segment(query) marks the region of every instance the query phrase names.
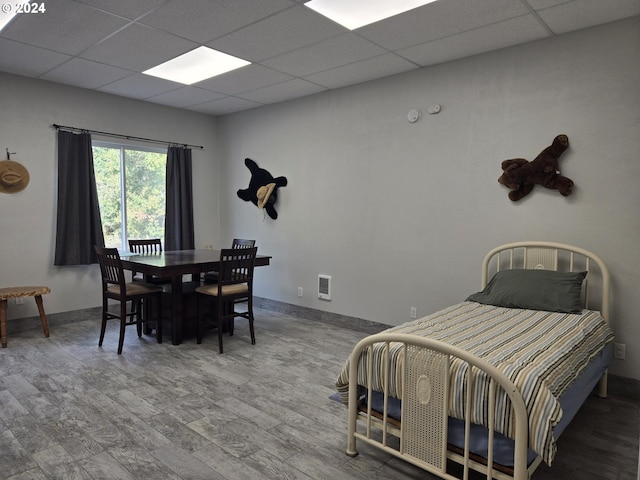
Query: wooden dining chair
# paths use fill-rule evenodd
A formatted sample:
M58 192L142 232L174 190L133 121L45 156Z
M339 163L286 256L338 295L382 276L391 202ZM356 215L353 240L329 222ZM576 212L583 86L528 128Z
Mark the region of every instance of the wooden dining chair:
M218 283L204 285L195 289L200 298L213 299L215 304L214 313L214 320L218 331L219 353L223 354L223 332L226 325L237 317L247 318L249 324L251 343L255 344L253 305L253 278L255 258L257 251L257 247L234 249L234 248L221 250L218 270ZM196 329L197 327L197 344L202 343L203 323L198 310ZM247 301L247 311L236 311L235 306L238 301ZM231 336L233 331L229 329Z
M95 249L100 266L102 278L102 291L103 303L101 328L98 346L102 346L106 329L107 321L111 319L120 319L120 330L117 354L122 354L126 326L133 325L137 326L138 337L141 337L143 324L155 323L157 342L162 344L162 330L161 309L162 287L139 281L126 283L125 274L117 248L105 248L96 246ZM157 314L154 319L142 313L151 312L152 308L142 309L142 300L150 307L149 299L156 299L156 310ZM119 313L113 313L108 310L108 299L119 301ZM131 309L127 312L127 302L131 302Z
M162 239L157 238L153 239L129 239L128 242L130 252L135 253L145 254L162 253L163 250L161 240ZM158 285L168 284L171 283L171 278L159 277L151 275L143 275L132 270L132 281L142 281L153 284Z
M234 238L232 244L232 249L251 248L255 246L256 241L251 239L246 239ZM207 272L203 277L204 283L216 283L218 276L218 272L213 271L211 272Z

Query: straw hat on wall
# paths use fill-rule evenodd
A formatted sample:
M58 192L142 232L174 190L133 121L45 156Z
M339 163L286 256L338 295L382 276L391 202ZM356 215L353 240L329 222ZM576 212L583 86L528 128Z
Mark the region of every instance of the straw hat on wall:
M21 191L27 187L30 177L26 168L19 163L11 160L0 161L0 192L5 193L16 193Z

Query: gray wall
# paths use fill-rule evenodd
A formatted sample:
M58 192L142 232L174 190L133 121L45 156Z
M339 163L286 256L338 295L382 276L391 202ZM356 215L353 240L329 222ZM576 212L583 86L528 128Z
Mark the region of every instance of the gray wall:
M219 176L216 158L216 119L210 116L32 79L0 73L0 146L4 160L6 147L17 153L10 158L23 164L30 172L30 183L26 189L16 194L0 194L0 286L43 284L51 287L52 293L44 298L46 312L55 313L101 305L98 266L53 267L56 218L57 185L56 131L50 126L54 123L103 131L205 146L204 150L193 149L194 196L202 200L194 206L198 227L195 240L200 244L216 242L218 231L218 205L215 185ZM35 303L28 298L23 305L9 305L9 319L37 315Z
M258 294L268 298L394 325L407 321L413 305L421 316L462 299L479 288L481 260L488 249L502 243L527 239L550 240L574 244L598 253L612 268L614 286L613 323L618 342L627 344L627 361L616 361L613 372L640 379L639 273L640 139L640 18L624 21L424 69L373 82L221 118L220 122L221 158L221 223L224 239L240 236L257 238L261 253L273 254L273 266L259 274ZM559 132L568 134L571 146L560 159L560 169L577 184L573 196L566 198L540 187L516 205L507 198L508 190L497 183L502 159L517 157L534 158ZM290 184L279 192L278 220L265 219L257 208L236 198L236 190L247 186L250 176L242 161L250 156L275 176L286 175ZM333 301L316 299L317 274L333 275ZM416 107L424 116L415 124L407 122L407 112ZM443 106L440 114L429 115L426 108L434 103ZM304 298L297 297L297 287L303 286Z
M0 148L9 147L32 174L29 188L15 195L0 194L0 285L43 283L53 288L44 305L51 314L100 305L97 267L54 267L56 168L54 123L204 145L205 151L194 150L197 246L227 244L234 236L257 238L261 252L273 255L273 266L258 270L257 296L394 325L408 320L411 305L422 315L463 299L480 287L480 261L487 250L500 243L525 239L547 239L575 244L599 253L611 267L614 284L613 323L618 342L627 344L627 361L615 361L613 373L640 379L640 324L635 320L640 309L638 261L640 186L640 113L640 18L633 19L416 71L386 79L216 119L195 113L0 73ZM519 205L509 202L506 189L497 183L502 159L517 157L534 158L559 132L568 134L572 147L561 157L561 170L577 183L574 195L567 198L539 187ZM249 156L276 175L287 175L290 184L279 193L279 220L264 219L256 207L237 198L236 191L249 185L249 173L242 160ZM333 300L326 303L315 298L317 274L333 275ZM37 315L33 301L20 306L10 305L10 318ZM424 113L416 124L407 123L406 113L416 107ZM442 104L441 114L429 116L427 106ZM297 286L304 287L304 298L297 297Z

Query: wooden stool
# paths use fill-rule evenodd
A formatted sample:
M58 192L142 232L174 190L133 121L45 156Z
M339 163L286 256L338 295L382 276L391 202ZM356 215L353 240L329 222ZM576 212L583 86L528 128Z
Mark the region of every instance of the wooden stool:
M47 321L43 306L42 295L50 293L50 288L45 286L21 286L19 287L14 287L0 288L0 336L2 348L7 348L7 334L6 329L7 311L8 299L14 298L34 296L38 308L45 337L49 337L49 330Z

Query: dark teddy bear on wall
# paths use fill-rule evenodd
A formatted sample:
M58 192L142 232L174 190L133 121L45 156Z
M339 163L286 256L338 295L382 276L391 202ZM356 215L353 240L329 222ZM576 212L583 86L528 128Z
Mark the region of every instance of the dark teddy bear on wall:
M265 210L269 217L275 220L278 216L275 206L277 198L277 189L286 186L288 182L285 176L280 176L275 178L266 170L258 166L256 162L249 158L245 158L245 163L251 174L251 178L247 189L241 189L237 191L237 196L243 200L251 202L259 208Z
M509 197L512 201L517 201L530 193L536 183L550 189L557 189L564 197L572 194L574 184L572 180L561 175L558 168L558 160L561 154L568 148L569 144L567 135L562 134L555 137L551 145L545 149L531 162L521 158L506 160L501 163L503 173L497 181L510 188Z

